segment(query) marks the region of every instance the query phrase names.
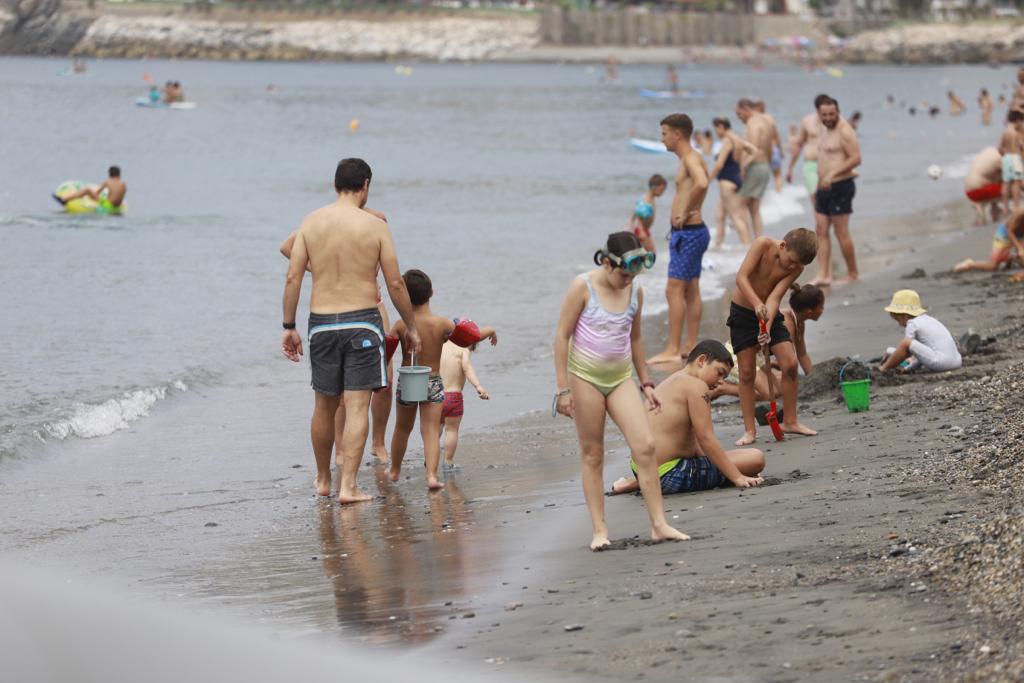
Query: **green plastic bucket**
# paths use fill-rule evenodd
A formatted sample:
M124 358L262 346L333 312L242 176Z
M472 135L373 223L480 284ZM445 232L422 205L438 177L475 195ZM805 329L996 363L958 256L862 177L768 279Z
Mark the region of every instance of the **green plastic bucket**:
M850 361L843 365L839 374L840 386L848 411L855 413L869 410L871 381L869 368L858 361ZM844 381L843 374L849 365L862 365L868 373L868 378L857 380Z

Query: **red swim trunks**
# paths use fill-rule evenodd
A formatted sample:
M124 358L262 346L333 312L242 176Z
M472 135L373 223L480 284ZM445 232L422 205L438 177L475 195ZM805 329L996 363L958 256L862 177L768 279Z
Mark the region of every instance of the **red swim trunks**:
M464 402L462 392L446 392L444 394L444 398L441 419L461 417L464 415Z
M973 202L984 202L996 200L1000 198L1002 193L1002 183L992 183L966 192L967 198Z

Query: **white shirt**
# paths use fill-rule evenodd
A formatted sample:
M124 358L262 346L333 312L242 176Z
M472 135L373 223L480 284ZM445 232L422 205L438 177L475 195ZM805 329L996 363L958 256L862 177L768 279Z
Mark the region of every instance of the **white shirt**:
M919 362L927 368L934 371L944 371L959 368L963 363L955 341L948 329L940 322L927 314L923 314L907 321L905 337L911 339L911 352Z

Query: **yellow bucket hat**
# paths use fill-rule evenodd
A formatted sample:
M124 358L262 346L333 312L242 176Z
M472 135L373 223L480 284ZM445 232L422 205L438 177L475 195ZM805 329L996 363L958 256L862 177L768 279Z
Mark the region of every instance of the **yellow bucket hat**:
M894 293L890 304L884 309L886 312L898 314L905 314L916 317L925 313L927 309L922 307L920 297L916 291L908 289L904 289Z

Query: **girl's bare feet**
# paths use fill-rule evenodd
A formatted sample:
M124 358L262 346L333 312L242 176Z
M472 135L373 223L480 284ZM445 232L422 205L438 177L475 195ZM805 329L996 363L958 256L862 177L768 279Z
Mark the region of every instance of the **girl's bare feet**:
M445 484L439 481L436 477L432 476L427 476L427 485L428 489L432 491L439 490L444 488Z
M735 442L735 446L744 446L749 445L756 442L756 432L746 431L742 437Z
M606 530L605 532L595 532L590 545L590 549L593 551L597 551L609 546L611 541L608 538Z
M401 472L400 467L395 467L393 464L389 469L388 478L393 482L398 482L400 477Z
M636 479L619 478L612 484L611 491L612 495L617 495L632 492L638 490L639 485Z
M390 458L385 445L376 445L371 448L371 453L375 456L376 464L388 466Z
M691 539L687 534L681 532L667 524L652 528L651 536L651 540L657 542L672 540L683 541Z

